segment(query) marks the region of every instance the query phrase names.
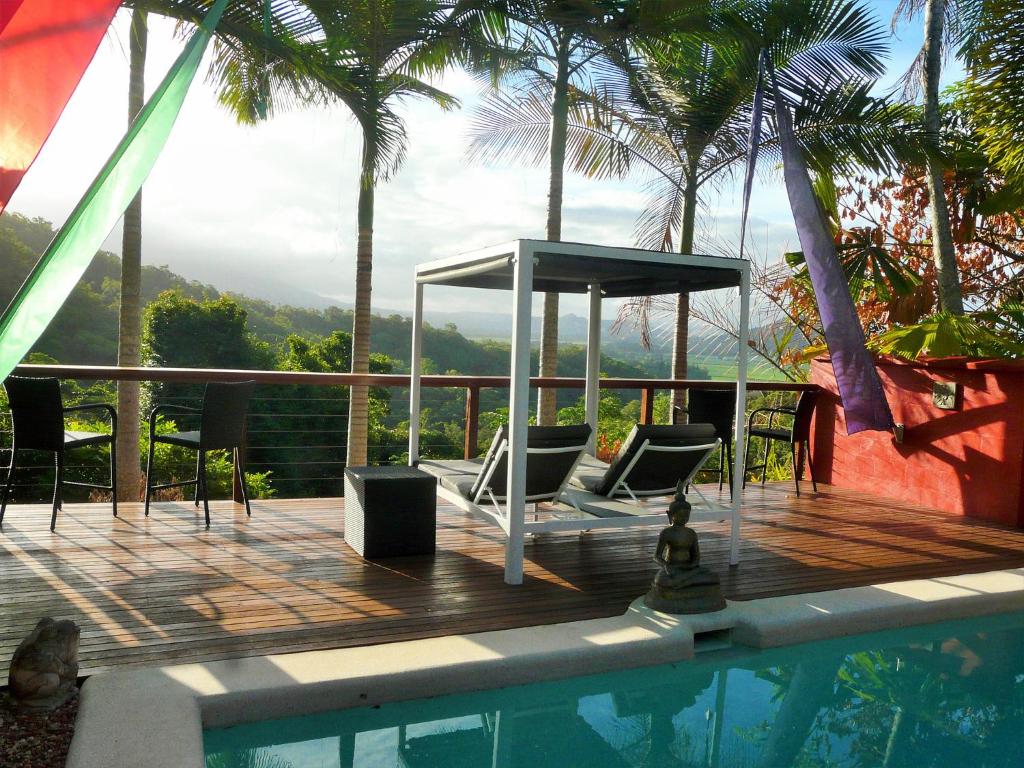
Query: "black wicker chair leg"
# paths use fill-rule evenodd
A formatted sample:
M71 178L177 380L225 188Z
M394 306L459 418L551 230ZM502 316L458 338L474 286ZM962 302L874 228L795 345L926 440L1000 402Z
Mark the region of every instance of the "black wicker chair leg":
M818 492L811 453L811 450L809 442L803 445L803 450L806 457L808 471L814 493Z
M144 504L144 513L147 518L149 515L149 509L152 490L152 472L154 461L155 442L151 433L146 470L146 488Z
M0 526L2 526L3 519L12 488L16 469L16 461L17 449L12 446L11 451L11 460L0 500Z
M732 447L730 442L725 442L723 445L725 460L723 467L722 479L724 480L727 472L729 480L728 485L730 492L730 498L733 498L733 487L732 483L733 463ZM720 482L719 490L721 491L722 483Z
M55 480L50 530L54 532L58 510L62 505L62 490L64 463L64 456L62 450L55 452Z
M768 438L765 438L765 443L763 461L761 468L761 479L760 483L763 488L766 482L767 466L768 456L769 458L770 447L772 440Z
M203 466L203 455L202 451L197 452L196 475L197 481L195 487L194 505L197 509L199 506L201 495L200 491L201 487L199 481L201 470Z
M114 518L118 517L117 505L118 497L117 472L116 453L116 432L115 430L110 445L110 482L112 497L112 509Z
M246 510L247 516L251 518L251 512L248 489L246 484L245 469L240 450L235 447L234 452L235 462L238 468L240 486Z
M796 443L791 443L792 472L796 491L796 496L800 498L800 493L799 472L796 453Z
M204 508L205 522L206 527L210 528L210 517L208 491L208 487L206 474L206 469L205 452L200 451L200 456L199 463L200 469L197 476L197 482L202 482L202 499ZM197 483L197 493L199 487Z
M741 480L741 489L745 489L747 480L747 469L749 466L749 460L751 448L751 443L752 441L748 431L745 447L744 464L744 469L743 476Z

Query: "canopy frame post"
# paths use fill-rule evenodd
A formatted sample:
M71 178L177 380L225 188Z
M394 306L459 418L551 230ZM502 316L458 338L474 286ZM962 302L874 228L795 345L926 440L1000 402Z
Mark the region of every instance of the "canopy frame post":
M740 521L742 505L743 481L745 470L745 451L746 395L749 349L748 349L750 292L750 273L749 262L740 262L740 312L738 336L736 401L734 431L735 452L731 478L732 492L732 509L730 539L730 565L738 565L740 552Z
M601 341L601 303L602 297L600 284L589 285L588 335L586 363L585 408L585 421L592 429L586 448L590 454L596 456L596 451L600 394L599 389Z
M410 397L409 420L409 441L408 460L410 466L415 466L419 459L419 428L421 404L420 400L422 364L423 311L424 287L420 282L416 281L414 285L414 306L412 322L412 343L410 363Z
M513 258L514 281L513 286L513 331L511 349L511 358L508 462L506 511L507 517L507 538L505 556L505 582L511 585L521 584L523 580L524 547L526 503L525 497L530 386L530 347L533 283L533 250L526 242L518 241Z

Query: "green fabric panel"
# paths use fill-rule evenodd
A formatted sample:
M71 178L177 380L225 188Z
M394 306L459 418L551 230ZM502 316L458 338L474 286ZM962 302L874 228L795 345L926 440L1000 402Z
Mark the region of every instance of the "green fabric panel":
M187 43L181 54L123 138L96 178L39 260L0 320L0 380L5 379L28 352L45 330L84 273L100 246L146 179L164 146L200 64L207 45L228 0L217 0Z

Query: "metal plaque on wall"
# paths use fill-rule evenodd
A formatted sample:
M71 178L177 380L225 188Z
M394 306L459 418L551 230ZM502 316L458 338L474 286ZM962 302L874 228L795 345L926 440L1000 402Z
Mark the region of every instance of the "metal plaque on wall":
M933 383L933 404L938 408L946 410L955 410L958 405L958 398L960 386L957 382L947 382L937 381Z

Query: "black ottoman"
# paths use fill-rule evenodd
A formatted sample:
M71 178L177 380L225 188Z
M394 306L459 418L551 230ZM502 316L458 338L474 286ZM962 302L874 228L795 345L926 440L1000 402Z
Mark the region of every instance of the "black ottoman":
M345 469L344 528L344 540L364 558L384 558L397 556L431 554L435 552L436 530L436 478L413 467L403 466L381 466L377 467L351 467Z

